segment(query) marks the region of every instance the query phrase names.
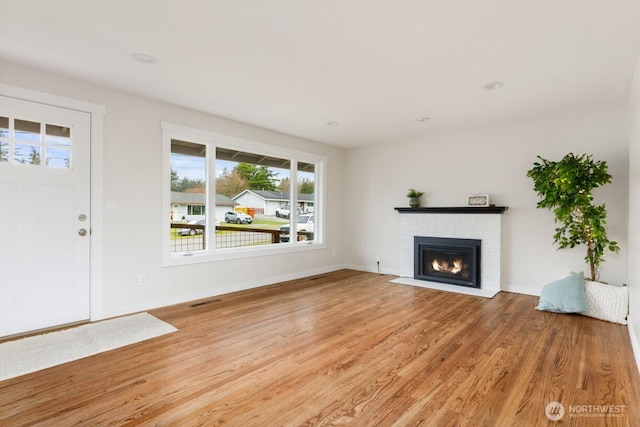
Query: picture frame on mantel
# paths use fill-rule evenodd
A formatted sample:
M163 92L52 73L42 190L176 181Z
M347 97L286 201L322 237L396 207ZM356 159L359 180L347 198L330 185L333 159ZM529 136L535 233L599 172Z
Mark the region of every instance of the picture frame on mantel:
M467 206L472 207L489 207L490 205L490 199L488 194L483 194L481 195L468 195L467 198Z

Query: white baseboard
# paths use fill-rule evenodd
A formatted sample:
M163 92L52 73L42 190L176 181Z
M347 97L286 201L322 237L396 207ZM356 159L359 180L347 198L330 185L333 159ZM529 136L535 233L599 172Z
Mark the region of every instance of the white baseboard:
M400 275L397 271L393 270L389 270L381 267L379 272L377 266L367 265L349 264L345 264L343 268L360 271L368 272L373 273L388 274L395 275L399 276Z
M533 290L529 288L521 287L522 286L505 285L503 284L501 288L502 291L526 295L536 296L540 296L540 290Z
M638 339L638 331L635 330L634 322L630 315L628 321L628 329L636 363L638 369L640 372L640 342Z
M236 284L231 290L227 289L221 293L217 293L210 289L169 298L164 298L141 304L132 305L115 309L92 313L91 321L96 321L150 310L188 302L201 299L215 297L221 295L245 290L303 278L316 275L328 273L348 268L344 265L334 265L311 270L307 270L283 275L244 282Z

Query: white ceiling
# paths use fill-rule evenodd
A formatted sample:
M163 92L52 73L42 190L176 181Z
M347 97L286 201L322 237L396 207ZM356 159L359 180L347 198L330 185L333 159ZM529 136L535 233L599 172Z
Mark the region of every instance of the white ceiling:
M313 140L346 147L395 142L450 128L486 125L562 113L597 106L621 105L626 102L635 63L640 53L640 0L454 0L450 2L425 0L0 0L0 59L61 74ZM130 55L137 52L151 55L158 60L153 64L136 63ZM503 80L505 87L496 91L482 90L483 84ZM430 121L415 121L425 115Z

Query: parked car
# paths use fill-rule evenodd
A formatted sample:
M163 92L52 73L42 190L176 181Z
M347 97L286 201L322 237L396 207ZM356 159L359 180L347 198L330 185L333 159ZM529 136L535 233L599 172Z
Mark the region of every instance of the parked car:
M291 209L290 205L286 204L280 207L281 208L276 209L275 213L276 217L289 218ZM303 212L301 208L297 208L297 212L300 216Z
M304 214L298 216L297 221L297 233L302 231L310 233L309 235L301 235L309 239L313 239L314 225L314 214ZM290 239L290 229L289 225L280 227L280 242L288 242Z
M251 216L243 212L229 211L225 213L225 223L232 223L243 224L241 223L251 224L253 220Z
M186 236L188 235L193 236L197 234L203 234L204 230L203 228L181 228L177 230L177 234L181 235L182 236ZM186 224L196 225L200 225L204 226L206 225L206 221L207 220L204 219L195 221L190 221Z

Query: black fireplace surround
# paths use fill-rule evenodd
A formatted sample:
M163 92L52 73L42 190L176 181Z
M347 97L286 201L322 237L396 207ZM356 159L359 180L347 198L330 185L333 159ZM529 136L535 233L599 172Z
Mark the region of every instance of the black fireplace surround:
M480 271L481 240L467 239L414 236L414 279L422 280L476 288L481 288Z

